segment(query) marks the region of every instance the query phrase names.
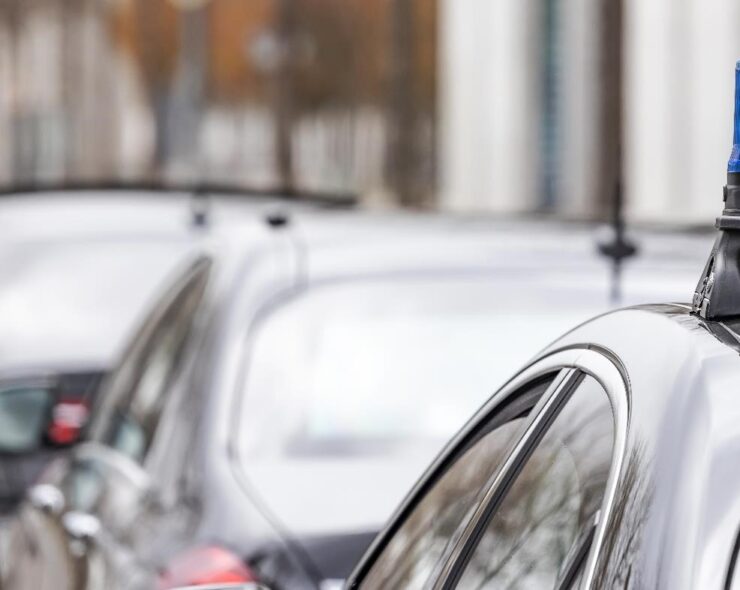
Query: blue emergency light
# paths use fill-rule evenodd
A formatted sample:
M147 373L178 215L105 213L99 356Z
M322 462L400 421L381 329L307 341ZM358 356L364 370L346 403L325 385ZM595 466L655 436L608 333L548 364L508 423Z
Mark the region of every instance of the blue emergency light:
M693 312L708 320L723 320L740 318L740 60L735 65L735 100L733 146L728 164L727 179L723 194L724 208L722 214L716 221L716 226L720 232L693 296Z
M740 173L740 60L735 65L735 99L734 122L733 147L728 164L728 173Z

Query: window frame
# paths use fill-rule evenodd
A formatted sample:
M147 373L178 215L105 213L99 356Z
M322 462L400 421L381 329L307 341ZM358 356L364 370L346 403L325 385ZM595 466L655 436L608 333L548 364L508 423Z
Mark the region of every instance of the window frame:
M554 380L530 412L521 435L497 472L493 474L484 492L478 496L477 505L471 516L458 530L453 546L441 560L441 564L432 577L434 590L454 590L477 544L477 540L524 464L552 422L586 375L595 379L606 393L612 410L614 423L614 439L613 454L606 487L592 539L583 564L585 568L583 587L589 589L593 580L597 560L614 504L616 489L625 453L630 410L629 383L624 368L610 352L592 347L572 347L553 352L533 362L502 387L451 442L416 486L385 529L376 539L351 576L347 588L358 589L392 537L434 484L459 456L460 452L486 423L495 420L500 410L537 380L555 374Z

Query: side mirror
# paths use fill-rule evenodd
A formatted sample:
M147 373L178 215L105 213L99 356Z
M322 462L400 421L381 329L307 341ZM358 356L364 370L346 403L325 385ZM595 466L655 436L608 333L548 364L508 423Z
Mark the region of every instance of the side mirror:
M38 484L27 490L27 498L30 504L36 509L50 516L58 516L63 512L65 505L65 498L61 491L55 486L47 484Z

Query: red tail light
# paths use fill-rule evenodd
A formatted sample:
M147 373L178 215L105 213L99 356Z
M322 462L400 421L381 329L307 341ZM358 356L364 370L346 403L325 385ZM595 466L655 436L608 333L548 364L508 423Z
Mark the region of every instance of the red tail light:
M179 587L205 585L223 583L242 583L259 581L255 575L238 556L226 549L216 546L208 546L191 549L172 559L165 570L159 575L158 590L168 590Z
M89 410L88 406L84 401L74 400L68 400L57 403L53 408L52 413L52 419L47 432L47 437L52 443L60 445L68 445L77 442L80 437L82 429L86 424L89 416Z

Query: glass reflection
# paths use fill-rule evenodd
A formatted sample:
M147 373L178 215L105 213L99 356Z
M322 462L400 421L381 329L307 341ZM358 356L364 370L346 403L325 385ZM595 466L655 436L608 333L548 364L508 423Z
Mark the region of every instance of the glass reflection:
M607 481L614 443L614 420L608 398L603 390L594 379L587 377L573 395L535 450L491 521L463 574L458 587L464 590L500 589L529 590L554 587L571 548L581 532L591 526L601 505Z
M509 422L489 433L463 455L442 477L425 497L395 535L363 583L363 589L420 589L428 579L451 541L456 530L475 506L474 500L491 475L501 462L525 420L521 418Z
M604 589L617 588L645 588L655 585L643 578L638 561L645 558L644 552L643 537L652 505L653 483L650 474L650 465L646 458L644 443L638 443L629 454L615 496L614 506L603 543L598 567L594 579L594 588Z

